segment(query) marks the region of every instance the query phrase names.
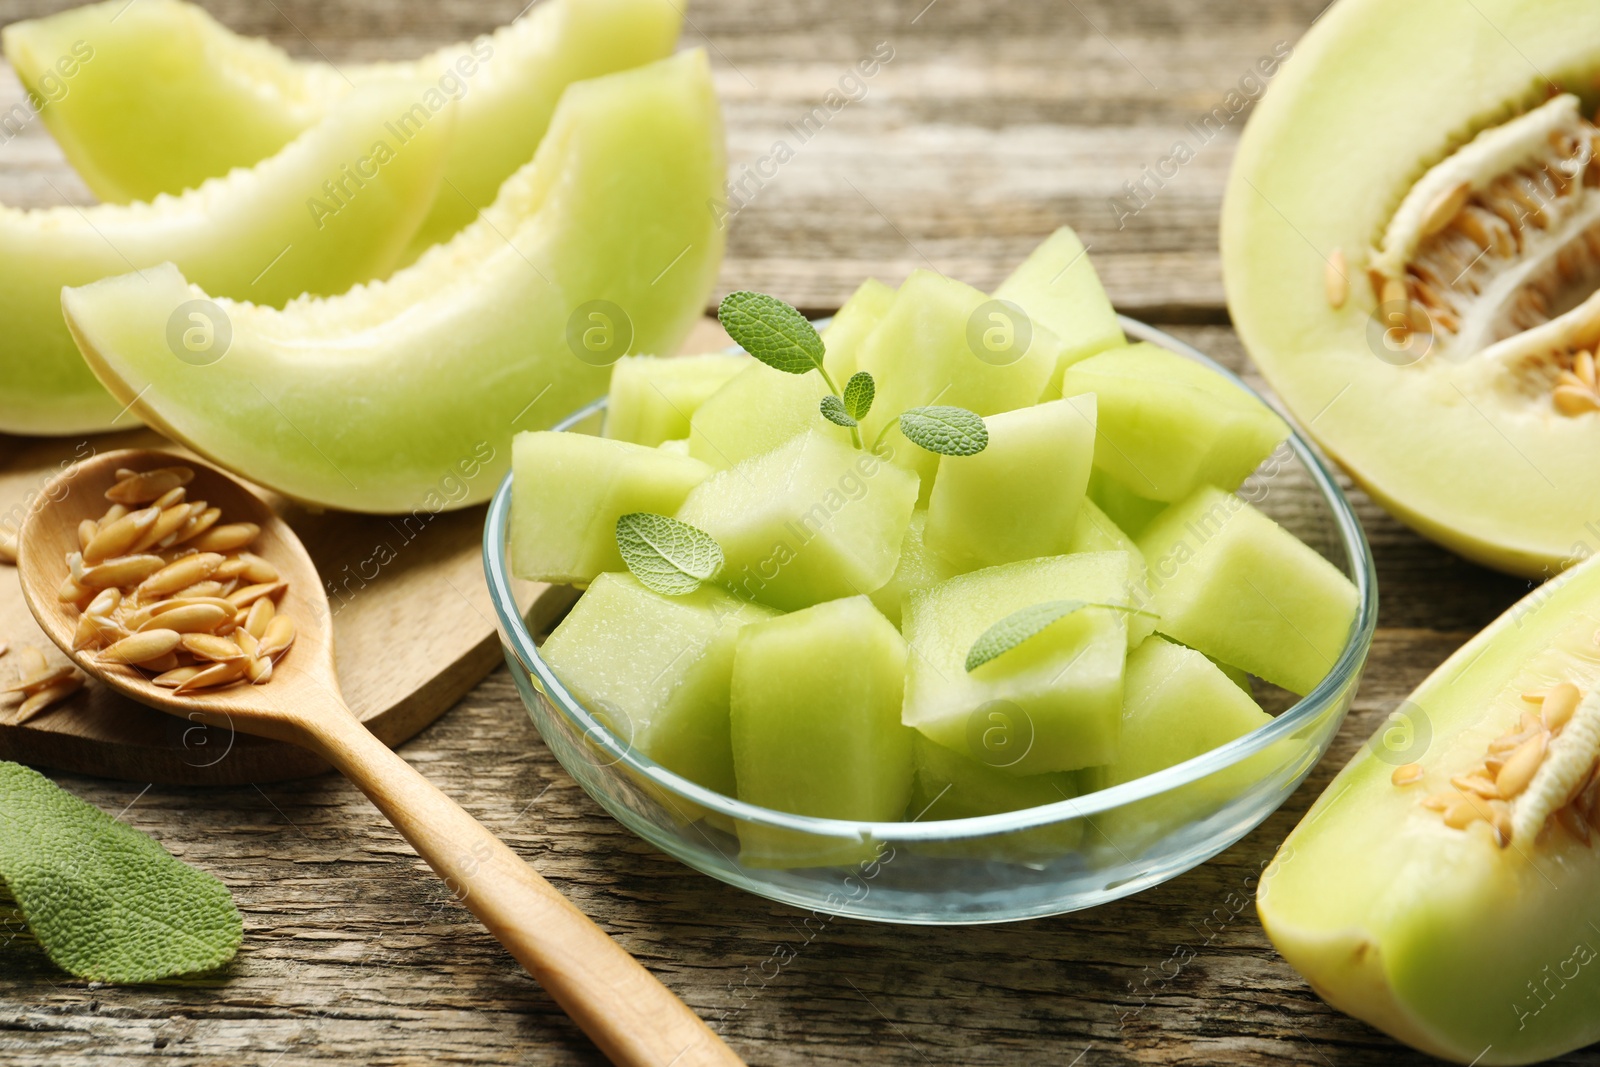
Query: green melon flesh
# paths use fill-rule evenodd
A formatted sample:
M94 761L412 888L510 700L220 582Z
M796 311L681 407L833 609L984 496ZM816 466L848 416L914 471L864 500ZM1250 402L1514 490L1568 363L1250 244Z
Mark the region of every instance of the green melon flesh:
M807 432L818 432L846 444L850 441L849 431L826 421L820 414L820 400L830 392L820 373L790 374L747 359L742 369L701 404L690 419L690 454L721 471L743 461L766 453Z
M1119 528L1093 501L1085 498L1079 511L1072 537L1066 549L1067 554L1113 551L1126 553L1129 557L1129 587L1128 602L1145 610L1128 615L1129 648L1135 648L1156 629L1153 607L1148 601L1147 569L1142 552L1135 541Z
M1329 672L1347 644L1359 599L1354 585L1334 566L1286 530L1236 496L1206 486L1162 514L1138 540L1148 568L1151 605L1160 618L1158 629L1183 643L1298 694L1308 693Z
M1095 453L1095 397L1089 396L1045 403L995 415L986 419L989 436L987 448L973 456L942 456L929 500L926 536L928 548L966 569L1066 553L1073 542Z
M671 353L701 314L719 265L723 237L703 205L720 190L724 168L720 119L704 54L691 51L655 64L571 86L534 160L508 181L486 216L390 279L338 297L295 302L282 311L218 300L232 323L232 347L220 361L199 367L174 358L166 343L167 321L179 304L205 295L169 266L103 281L63 294L67 322L95 372L117 397L154 426L223 466L292 498L328 507L381 513L459 506L487 498L510 463L510 438L517 430L545 428L604 391L610 370L578 359L568 344L568 324L588 301L609 300L631 319L635 351ZM467 491L450 500L437 487L466 475Z
M925 543L926 510L918 509L913 512L901 546L895 570L889 581L869 594L873 602L884 615L898 627L901 623L905 598L915 591L929 588L960 574L963 570L929 549Z
M744 597L789 610L878 589L891 579L916 500L917 484L914 475L867 452L842 444L823 431L808 431L776 449L713 475L691 492L675 517L705 531L719 543L726 557L721 579Z
M1469 9L1451 0L1338 0L1301 41L1253 111L1241 138L1225 198L1221 231L1224 275L1232 320L1251 355L1292 413L1380 504L1423 534L1478 562L1530 577L1544 577L1595 551L1594 501L1600 498L1600 467L1591 458L1600 442L1600 417L1563 417L1551 407L1548 383L1489 364L1476 352L1402 365L1383 359L1378 301L1365 276L1369 256L1413 182L1478 132L1542 102L1555 87L1579 93L1594 114L1594 75L1600 68L1600 7L1589 0L1475 0ZM1336 252L1343 257L1350 291L1341 308L1330 307L1324 281Z
M888 310L857 351L859 368L872 374L876 382L876 400L862 427L865 440L876 440L883 427L909 408L932 404L961 406L985 416L1034 404L1054 369L1054 349L1039 335L1021 359L1003 366L980 360L969 344L968 327L973 315L989 298L974 288L928 270L913 272L896 294ZM923 482L923 501L931 488L939 456L910 444L895 431L885 442L893 448L894 462L917 471Z
M880 822L902 820L912 788L911 731L899 722L905 675L906 645L896 630L864 596L831 601L749 626L740 632L733 667L731 709L733 755L739 799L763 807L821 818ZM758 866L826 865L855 862L872 854L862 841L807 837L740 822L740 862Z
M1009 301L1021 307L1034 323L1047 328L1061 344L1056 366L1044 394L1048 399L1059 395L1064 369L1095 353L1127 344L1111 304L1078 236L1070 227L1061 227L1034 250L993 295L998 299Z
M1073 799L1079 794L1076 772L1061 772L1013 776L944 747L914 730L913 761L915 772L909 817L918 822L963 819L1026 809ZM1031 829L974 840L954 840L914 845L918 852L949 857L992 859L1020 863L1043 863L1076 850L1084 839L1084 823L1074 818Z
M887 312L894 299L896 290L877 280L870 278L863 282L833 317L832 321L822 333L825 348L824 367L841 390L852 375L859 371L858 348Z
M600 575L542 646L540 656L579 702L603 722L624 745L704 787L733 796L735 782L729 723L730 689L737 635L744 626L772 616L771 610L741 601L714 587L706 586L689 595L668 597L650 591L627 574L608 573Z
M745 357L720 353L667 359L650 356L625 356L613 365L603 436L650 446L689 437L691 417L706 400L751 362Z
M105 202L123 203L181 191L267 158L328 113L354 87L397 77L420 83L386 118L421 125L453 111L456 130L446 158L444 184L413 244L413 255L453 235L493 201L502 182L532 158L566 85L658 60L672 53L683 17L669 0L551 0L489 36L449 46L412 62L332 65L293 59L264 40L236 36L198 7L173 0L109 0L5 28L4 51L26 87L46 102L40 116L88 187ZM56 63L80 42L93 53L70 77L62 77Z
M1091 473L1087 493L1088 499L1102 509L1117 527L1135 538L1165 509L1166 503L1139 496L1097 466Z
M0 354L0 432L36 434L68 434L112 428L125 408L94 379L61 317L61 289L171 262L212 294L279 307L303 293L336 294L391 270L434 198L451 132L447 115L402 144L384 125L421 87L414 83L373 85L344 98L327 119L273 157L179 197L130 206L62 207L25 211L0 207L0 317L8 333ZM339 212L317 218L305 206L329 177L364 160L367 177ZM163 320L162 358L179 363L167 346ZM126 429L137 420L123 415L119 424Z
M577 433L540 431L519 433L513 441L513 507L511 525L511 563L517 578L556 583L588 583L604 571L621 571L625 568L615 540L618 517L635 511L669 515L679 507L689 492L711 474L710 468L691 457L677 456L649 447Z
M1199 485L1213 485L1232 492L1290 434L1287 425L1261 401L1196 362L1150 344L1139 344L1094 355L1068 368L1061 384L1065 396L1094 393L1100 411L1095 463L1111 477L1142 497L1169 502L1185 498Z
M1066 616L1027 641L969 673L964 664L972 643L995 623L1024 608L1054 600L1083 600L1101 604L1127 603L1130 556L1106 551L1025 561L963 574L932 588L909 594L902 628L911 649L903 720L936 742L1010 774L1029 774L1107 764L1116 758L1128 637L1125 612L1092 606Z
M1279 951L1327 1002L1430 1054L1461 1064L1500 1065L1542 1062L1600 1040L1600 934L1600 850L1555 824L1538 837L1499 848L1482 823L1465 831L1450 829L1419 798L1451 789L1450 779L1482 763L1489 742L1513 729L1533 706L1520 696L1567 680L1590 692L1600 683L1600 653L1593 638L1600 621L1600 563L1590 561L1516 605L1442 664L1340 773L1285 842L1261 881L1256 900L1262 924ZM1420 762L1425 778L1400 788L1390 780L1398 764Z

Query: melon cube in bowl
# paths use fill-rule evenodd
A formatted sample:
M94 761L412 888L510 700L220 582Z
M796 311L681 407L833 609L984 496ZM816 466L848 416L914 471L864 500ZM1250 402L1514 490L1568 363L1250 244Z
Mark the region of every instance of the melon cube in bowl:
M654 356L624 356L613 364L603 436L650 446L689 437L691 418L701 405L723 385L752 362L746 356L720 353L662 359Z
M851 440L848 431L822 420L819 411L820 401L830 391L819 373L789 374L748 359L747 365L701 405L690 420L689 453L719 471L766 453L811 430L848 444Z

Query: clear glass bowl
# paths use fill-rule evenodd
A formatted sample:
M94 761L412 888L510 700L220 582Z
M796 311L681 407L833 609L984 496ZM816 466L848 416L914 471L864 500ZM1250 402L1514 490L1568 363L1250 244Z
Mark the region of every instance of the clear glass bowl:
M489 508L484 541L485 568L512 677L543 740L582 787L627 828L695 869L759 895L822 913L899 923L964 924L1017 920L1069 912L1124 897L1173 877L1218 854L1258 825L1288 797L1325 752L1351 704L1372 638L1378 606L1372 557L1358 520L1331 473L1297 432L1239 492L1342 569L1359 589L1359 611L1335 668L1301 700L1257 684L1257 698L1278 714L1270 724L1197 758L1129 783L1049 805L990 816L949 821L861 823L804 817L742 803L677 776L622 743L574 699L540 657L537 639L570 600L553 589L530 616L544 625L531 627L521 608L533 587L513 578L508 568L509 474ZM795 854L826 857L829 866L765 867L740 862L739 827ZM1248 390L1243 382L1192 347L1138 321L1122 318L1125 331L1208 366ZM603 400L570 416L558 430L597 430Z

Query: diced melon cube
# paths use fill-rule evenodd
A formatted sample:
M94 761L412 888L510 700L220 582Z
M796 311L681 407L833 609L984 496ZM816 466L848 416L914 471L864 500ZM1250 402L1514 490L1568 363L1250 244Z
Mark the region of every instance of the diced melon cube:
M939 745L920 733L915 733L913 756L915 774L909 818L921 822L961 819L1033 808L1074 798L1080 793L1077 771L1017 776L1010 775ZM933 855L1024 863L1046 862L1077 849L1084 836L1084 821L1066 818L1037 828L975 839L954 839L913 846L920 852Z
M1067 550L1071 553L1118 551L1127 553L1130 557L1128 605L1142 610L1128 614L1130 649L1137 646L1156 629L1155 610L1149 595L1144 557L1136 542L1118 527L1093 501L1086 498L1078 514L1072 539Z
M718 542L726 556L722 579L742 596L788 610L876 590L892 578L917 495L915 475L815 429L793 438L774 450L717 473L689 493L676 517L705 531Z
M1290 434L1283 420L1258 399L1201 364L1151 344L1139 344L1098 354L1068 367L1063 380L1063 395L1094 393L1100 406L1095 464L1139 496L1168 502L1181 500L1203 483L1232 491Z
M910 408L934 404L960 406L986 416L1031 405L1038 399L1054 368L1057 342L1045 332L1035 338L1021 358L1001 365L978 357L968 332L976 314L990 298L974 288L928 270L913 272L896 294L886 314L858 349L859 368L874 375L877 391L875 403L862 427L868 441L875 440L883 427ZM931 485L939 456L915 446L893 431L887 440L896 463L917 471L924 481L924 498Z
M1236 666L1300 695L1309 692L1333 666L1346 644L1357 607L1357 591L1349 579L1323 557L1246 502L1220 490L1206 486L1158 517L1138 540L1146 559L1152 600L1160 619L1157 629L1207 655Z
M829 391L819 372L813 371L798 375L779 371L753 360L704 402L693 415L689 435L690 454L720 471L730 468L741 461L767 453L806 432L816 432L848 444L851 440L849 431L826 421L820 413L820 401Z
M861 284L835 315L822 334L825 349L824 366L838 388L843 390L848 379L860 369L857 357L859 347L887 312L895 297L895 289L870 277Z
M889 582L869 594L874 603L885 616L898 627L901 623L904 600L912 591L929 588L962 573L964 569L956 566L926 547L924 537L927 514L926 510L918 509L913 513L903 541L895 571Z
M599 576L541 647L540 655L577 700L608 727L621 742L676 773L723 794L736 795L729 722L730 688L737 634L744 625L774 616L773 610L742 601L711 585L684 596L664 596L648 590L630 575L609 573Z
M842 820L897 821L903 819L912 787L911 731L900 722L907 647L897 631L864 596L832 601L748 626L739 634L731 685L731 731L738 797L747 803L807 816ZM862 859L862 839L838 841L738 823L742 863L761 865L824 865Z
M1037 247L994 294L996 298L1013 302L1023 309L1035 323L1051 331L1060 343L1060 351L1046 396L1059 396L1062 374L1067 367L1093 354L1127 344L1118 319L1079 238L1070 227L1062 227Z
M692 489L712 474L710 468L697 460L650 447L577 433L537 431L517 434L513 443L513 472L511 550L513 572L522 579L558 583L585 583L603 572L625 569L614 538L617 518L632 511L672 515Z
M1094 396L1049 402L987 417L988 447L974 456L941 456L929 502L926 536L928 547L966 569L1069 552L1094 457L1096 414Z
M928 590L914 592L908 597L902 630L911 649L903 720L939 743L1012 775L1068 770L1111 762L1116 756L1128 632L1125 611L1088 606L1059 620L1011 650L967 673L964 665L971 646L992 625L1018 611L1047 601L1082 600L1100 604L1126 604L1131 557L1121 551L1068 555L1008 564L961 575Z
M613 365L603 436L651 446L689 436L691 418L700 405L752 361L744 355L708 354L664 359L651 356L624 356Z
M1097 466L1091 473L1087 495L1118 527L1130 536L1137 538L1153 519L1165 509L1166 503L1139 496Z

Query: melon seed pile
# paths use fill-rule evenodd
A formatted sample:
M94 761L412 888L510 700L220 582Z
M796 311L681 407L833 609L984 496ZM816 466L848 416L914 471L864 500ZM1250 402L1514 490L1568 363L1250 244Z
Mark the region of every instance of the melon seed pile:
M1480 822L1487 824L1500 848L1508 847L1514 840L1538 840L1552 817L1576 839L1588 845L1593 830L1600 830L1600 779L1595 776L1600 763L1600 699L1585 700L1585 694L1569 681L1544 691L1524 694L1523 700L1540 705L1540 711L1525 710L1517 726L1490 743L1481 765L1450 778L1452 789L1428 795L1419 802L1423 807L1441 813L1445 825L1463 831ZM1401 788L1421 782L1425 769L1414 762L1395 769L1390 779Z
M274 663L287 652L297 632L290 616L277 614L274 602L287 587L271 563L246 551L261 532L256 523L219 524L221 509L185 497L194 471L182 466L143 471L118 470L116 483L104 494L113 504L100 520L85 519L78 528L80 551L67 555L70 573L60 587L59 598L81 611L73 645L75 651L98 650L98 661L156 672L153 683L180 693L229 685L244 680L259 684L270 680Z

